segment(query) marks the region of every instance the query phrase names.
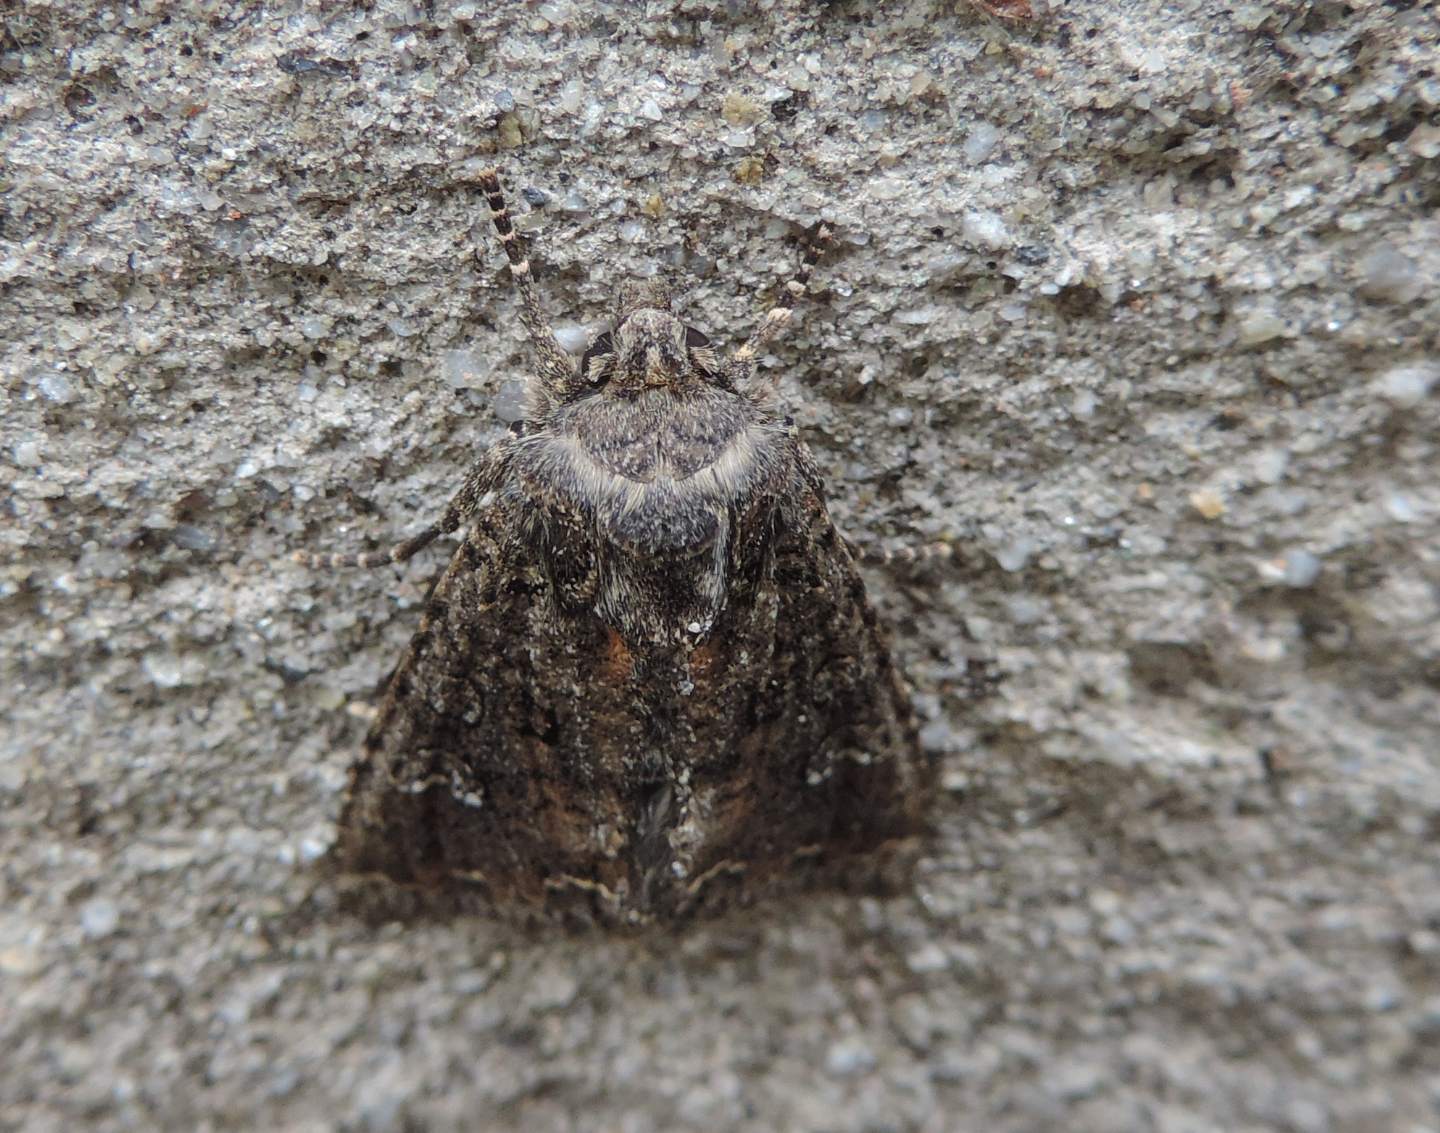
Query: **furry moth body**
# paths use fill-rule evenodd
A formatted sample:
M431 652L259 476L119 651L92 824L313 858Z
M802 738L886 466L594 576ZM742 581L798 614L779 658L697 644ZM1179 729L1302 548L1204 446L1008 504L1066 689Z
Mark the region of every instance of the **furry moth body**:
M795 275L747 342L725 359L657 293L636 287L623 292L613 329L595 339L578 364L559 345L547 321L493 170L478 177L521 301L521 317L539 360L525 421L479 457L439 522L386 553L304 558L324 567L401 562L444 532L465 532L398 667L353 773L332 858L344 872L400 884L449 904L622 923L668 918L753 897L816 874L841 875L911 839L922 828L934 772L920 751L909 701L849 550L828 517L816 463L753 366L761 349L784 329L829 233L822 225Z

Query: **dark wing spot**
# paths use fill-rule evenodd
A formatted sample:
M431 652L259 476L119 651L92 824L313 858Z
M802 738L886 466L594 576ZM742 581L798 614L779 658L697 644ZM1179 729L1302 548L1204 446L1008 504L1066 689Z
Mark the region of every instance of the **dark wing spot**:
M693 327L686 326L686 345L688 349L705 348L709 347L711 343L707 336Z

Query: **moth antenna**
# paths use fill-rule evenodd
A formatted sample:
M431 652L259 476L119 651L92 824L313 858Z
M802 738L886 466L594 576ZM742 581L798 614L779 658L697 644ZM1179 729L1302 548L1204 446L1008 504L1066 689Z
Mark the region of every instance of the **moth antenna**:
M737 385L749 383L753 378L755 362L761 350L780 335L790 325L796 301L805 294L812 272L830 241L832 232L828 224L822 222L811 237L805 240L801 263L795 274L783 287L779 297L744 344L733 353L730 365L730 377Z
M412 537L383 550L346 553L322 553L296 552L293 557L295 561L313 570L370 569L385 565L402 563L413 556L445 532L441 524L434 524Z
M577 367L569 354L561 347L545 314L527 255L522 248L505 200L497 170L491 168L478 173L477 181L486 198L492 222L508 261L511 277L521 299L521 320L539 357L539 377L546 394L555 399L560 399L579 388Z

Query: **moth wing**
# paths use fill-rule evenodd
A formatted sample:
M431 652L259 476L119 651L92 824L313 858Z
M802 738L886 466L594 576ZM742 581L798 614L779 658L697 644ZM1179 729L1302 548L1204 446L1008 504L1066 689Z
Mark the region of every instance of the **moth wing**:
M550 593L584 591L589 570L580 541L566 538L566 578L542 568L534 534L501 509L467 536L442 576L356 763L334 857L345 872L378 875L443 897L445 907L468 907L467 895L535 910L594 906L604 919L669 915L754 897L829 869L857 871L856 856L909 840L922 829L935 777L919 748L909 700L855 563L830 521L818 486L793 486L739 539L729 607L709 639L690 654L640 660L595 616L559 617Z
M353 767L332 858L344 873L377 875L430 890L451 882L469 883L487 899L543 904L547 876L560 877L605 853L583 835L615 820L613 799L565 789L575 770L563 766L555 735L575 707L552 690L563 688L576 657L604 647L604 641L557 641L545 595L548 582L523 539L504 535L515 530L513 517L500 510L481 520L461 544L434 588L420 626L392 678L376 720Z
M724 660L717 659L693 696L720 701L726 680L745 685L747 698L715 770L691 772L698 852L691 875L716 879L709 893L694 893L697 903L718 904L727 889L743 888L748 894L821 872L832 879L857 869L857 857L887 846L911 845L924 829L935 780L934 765L921 753L908 692L892 660L890 648L853 559L828 516L817 484L793 487L770 532L754 532L745 542L773 547L767 577L746 617L732 623Z
M921 750L909 691L894 661L888 633L879 619L856 563L818 497L805 542L782 541L777 552L776 581L781 600L779 623L785 627L777 660L780 667L808 673L808 689L798 691L799 711L816 714L829 722L818 750L824 761L808 769L811 778L830 778L834 813L830 842L835 849L863 850L887 840L915 834L923 828L934 785L934 766Z

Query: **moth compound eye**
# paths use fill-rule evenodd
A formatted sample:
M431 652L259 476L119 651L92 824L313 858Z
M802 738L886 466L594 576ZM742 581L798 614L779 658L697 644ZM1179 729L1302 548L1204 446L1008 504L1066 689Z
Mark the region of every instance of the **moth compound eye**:
M614 348L612 334L607 332L601 335L588 347L581 360L581 376L588 381L595 385L606 376L613 363Z
M685 344L692 363L704 374L713 375L719 369L720 361L707 336L694 328L686 326L685 331Z

